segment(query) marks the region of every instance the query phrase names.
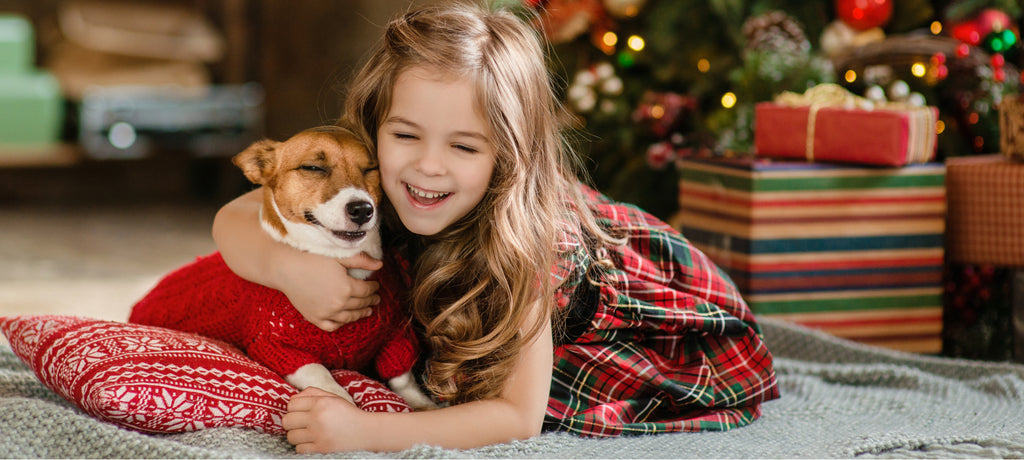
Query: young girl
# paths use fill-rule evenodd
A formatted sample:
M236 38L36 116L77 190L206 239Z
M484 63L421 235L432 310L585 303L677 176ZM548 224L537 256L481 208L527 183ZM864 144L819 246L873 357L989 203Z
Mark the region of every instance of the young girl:
M406 299L428 350L422 383L446 408L414 413L364 413L343 399L313 388L293 397L283 423L298 453L350 450L398 450L421 444L466 448L531 437L548 428L595 436L729 428L747 425L761 414L760 404L778 396L771 358L752 314L729 279L677 232L638 208L609 200L576 180L576 164L561 134L562 108L554 95L540 38L531 27L511 13L468 4L449 4L411 11L388 25L381 44L351 84L342 123L354 127L377 154L386 203L385 243L393 252L384 269L409 271L412 280ZM258 193L251 192L226 205L215 218L214 237L230 267L244 277L283 291L307 319L328 330L371 313L377 284L348 278L345 267L377 269L383 264L363 256L337 261L297 251L271 240L258 228Z

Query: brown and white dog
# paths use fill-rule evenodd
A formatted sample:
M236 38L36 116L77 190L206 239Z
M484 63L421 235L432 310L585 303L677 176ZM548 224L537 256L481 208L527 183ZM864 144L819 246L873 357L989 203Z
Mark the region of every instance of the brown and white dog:
M377 208L381 195L379 170L365 147L349 132L343 128L330 126L303 131L285 142L266 140L258 141L232 159L250 181L263 186L263 202L260 214L261 226L275 239L302 250L336 258L345 258L364 252L377 260L382 257ZM371 273L355 269L350 275L364 280Z
M347 391L332 378L330 368L360 370L375 364L378 375L413 408L431 408L435 406L416 384L411 372L418 349L415 334L392 289L395 273L382 272L379 277L381 302L370 316L348 324L332 332L323 331L304 319L281 292L243 280L229 270L218 252L170 273L134 307L129 321L197 333L225 341L240 348L252 358L282 375L286 381L300 390L314 386L352 400ZM332 126L306 130L283 142L260 140L232 159L250 181L262 186L263 200L260 215L261 227L276 239L302 250L341 259L363 252L379 260L382 256L378 207L381 198L380 175L373 157L349 130ZM352 276L364 279L372 273L364 270L349 270Z

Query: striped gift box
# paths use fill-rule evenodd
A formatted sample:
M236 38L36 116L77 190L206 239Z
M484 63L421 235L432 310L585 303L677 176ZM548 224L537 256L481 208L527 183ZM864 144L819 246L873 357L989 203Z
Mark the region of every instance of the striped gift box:
M674 222L690 240L729 273L758 315L777 317L822 329L839 336L910 351L933 352L941 351L943 246L945 205L944 166L932 163L890 168L754 159L712 159L686 159L680 162L679 211Z
M999 154L955 157L946 160L948 176L947 189L949 210L947 219L948 229L947 245L951 260L958 262L1024 268L1024 163Z

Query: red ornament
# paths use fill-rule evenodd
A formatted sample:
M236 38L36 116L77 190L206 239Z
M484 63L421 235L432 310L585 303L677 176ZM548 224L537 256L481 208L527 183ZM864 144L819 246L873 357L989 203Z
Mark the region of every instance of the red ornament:
M842 21L853 29L860 30L866 30L885 25L891 17L893 10L893 5L892 0L835 0L835 7L837 14Z
M965 58L970 55L970 44L962 43L957 46L956 51L957 56L961 58Z
M1013 21L1007 13L996 9L989 8L980 11L975 15L951 25L950 30L951 36L963 42L974 46L978 46L983 38L993 32L1000 32L1004 30L1013 28Z

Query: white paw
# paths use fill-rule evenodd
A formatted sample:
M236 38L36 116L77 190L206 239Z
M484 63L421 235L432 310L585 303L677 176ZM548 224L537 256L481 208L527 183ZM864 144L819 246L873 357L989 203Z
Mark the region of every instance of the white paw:
M320 364L316 363L311 363L301 367L293 373L285 377L286 381L298 389L303 390L309 387L315 387L338 395L355 404L354 400L350 394L341 386L336 382L327 368Z
M391 379L388 382L389 387L406 401L409 406L417 410L428 410L438 408L438 405L433 402L422 390L416 383L411 372L407 372L399 376Z

